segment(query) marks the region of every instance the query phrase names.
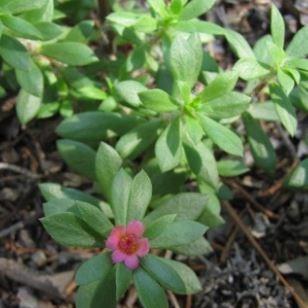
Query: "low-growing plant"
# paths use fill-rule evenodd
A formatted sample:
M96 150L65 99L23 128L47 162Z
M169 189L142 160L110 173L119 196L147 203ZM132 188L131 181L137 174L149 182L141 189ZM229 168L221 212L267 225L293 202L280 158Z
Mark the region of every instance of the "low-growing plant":
M76 68L98 61L93 51L87 44L94 31L94 23L90 20L84 20L72 27L61 25L60 21L65 15L57 14L54 8L54 0L48 0L23 1L17 0L2 0L0 4L0 58L3 62L0 93L1 97L21 88L17 101L16 108L18 117L21 123L26 124L35 117L42 118L50 117L59 111L64 116L70 116L73 112L72 100L89 99L103 100L106 96L104 91L92 80Z
M196 19L211 8L215 1L191 0L154 1L148 0L145 5L130 0L125 8L115 0L112 11L102 29L113 31L109 41L113 49L109 58L100 59L80 72L73 63L57 58L69 66L56 66L59 73L57 82L64 80L64 97L100 101L96 108L72 115L60 123L56 131L61 138L57 143L59 153L70 168L93 182L92 194L51 183L41 184L41 191L45 199L43 225L56 241L67 246L92 248L99 253L81 266L77 273L76 281L78 286L77 307L115 307L133 280L143 307L167 307L167 301L163 288L182 294L199 291L199 282L191 270L177 261L162 258L164 248L182 255L194 256L203 255L212 250L203 235L206 230L221 225L224 221L220 214L220 201L232 198L232 192L225 183L224 178L242 175L249 171L244 160L244 153L250 148L255 165L272 177L275 173L277 158L270 134L259 121L269 121L284 127L292 138L297 132L297 112L307 112L307 83L308 27L301 28L285 49L285 25L278 9L273 5L271 9L271 34L261 38L252 49L242 35L213 23ZM207 43L218 38L226 41L236 56L233 67L222 68L207 48ZM285 179L285 186L294 189L307 189L307 160L303 160ZM40 49L44 51L54 45L49 42ZM104 74L98 74L103 68Z
M196 193L184 193L158 200L152 200L152 185L150 179L144 171L140 171L136 176L132 177L129 169L123 167L120 157L115 150L106 144L102 142L96 157L96 173L101 190L106 192L105 196L109 202L110 206L87 194L70 189L66 189L51 183L41 184L41 191L48 202L44 204L45 217L41 220L48 233L59 243L66 246L94 248L104 249L82 265L77 272L76 281L79 287L76 301L77 307L115 307L117 302L124 294L133 280L137 290L139 298L144 307L167 307L167 300L162 288L167 289L179 294L189 294L197 292L201 289L200 283L194 273L185 265L176 261L160 257L165 249L190 256L204 254L210 251L210 247L203 236L208 227L198 222L206 212L210 212L206 205L207 201L204 195Z

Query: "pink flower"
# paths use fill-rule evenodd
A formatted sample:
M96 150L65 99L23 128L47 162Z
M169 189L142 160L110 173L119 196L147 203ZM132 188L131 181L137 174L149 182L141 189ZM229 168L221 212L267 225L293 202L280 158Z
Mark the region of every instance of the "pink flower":
M123 262L130 269L136 269L139 265L139 258L143 257L148 254L150 249L148 239L143 237L144 230L144 226L142 222L135 220L130 222L127 226L118 226L114 227L109 236L106 242L106 247L112 250L112 259L114 263L119 263Z

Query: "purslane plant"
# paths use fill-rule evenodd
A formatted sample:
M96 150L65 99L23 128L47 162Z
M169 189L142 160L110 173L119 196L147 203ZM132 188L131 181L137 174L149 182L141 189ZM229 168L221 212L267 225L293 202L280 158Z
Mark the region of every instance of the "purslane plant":
M152 249L167 249L183 255L196 256L210 252L210 246L203 236L207 228L220 225L223 221L220 215L220 200L233 197L221 177L237 176L249 171L242 159L247 139L256 165L271 175L275 172L276 158L274 147L258 120L280 122L292 137L296 132L296 107L307 112L305 101L307 94L307 45L297 48L307 37L307 27L300 30L284 51L284 22L276 6L271 8L271 35L261 39L253 49L239 33L196 18L213 6L214 1L192 0L174 0L167 3L163 1L147 1L151 11L124 12L116 2L115 12L108 16L108 23L117 33L114 43L120 50L121 44L131 43L132 49L126 54L116 53L111 61L102 61L87 69L94 74L106 63L108 95L98 111L83 112L64 120L56 130L61 137L57 144L60 154L71 169L93 181L93 195L51 183L41 184L41 191L47 202L44 206L45 218L41 221L53 238L63 245L101 248L106 250L81 266L77 274L78 293L77 300L78 307L114 307L133 280L141 302L146 307L165 307L167 303L162 287L180 294L196 292L199 286L193 273L183 265L151 255ZM223 70L205 48L204 43L220 35L226 39L238 58L233 67ZM102 93L94 91L87 74L70 67L62 67L63 78L72 85L71 93L81 93L93 97ZM307 160L303 160L285 181L286 185L293 188L307 189ZM200 192L183 193L188 189ZM102 141L114 145L114 149ZM145 170L132 177L140 169Z
M162 171L186 164L184 157L189 155L188 142L194 142L205 134L208 139L204 140L211 153L212 143L232 155L242 153L242 146L238 137L228 130L229 124L235 120L243 120L248 140L256 165L269 173L274 173L276 165L276 155L270 140L258 120L272 121L283 124L292 137L295 133L297 124L295 106L307 112L305 104L307 94L306 85L307 72L305 68L307 61L304 57L308 54L306 45L296 48L307 35L307 26L300 30L294 37L286 50L283 50L284 32L284 22L276 7L272 5L271 14L272 36L264 36L252 50L243 37L233 31L205 21L194 19L198 14L191 19L175 18L164 33L167 38L158 40L162 42L165 61L157 71L156 80L157 89L149 90L143 83L133 80L114 82L114 100L123 103L113 110L122 114L113 121L115 114L81 114L64 122L58 129L59 134L65 138L85 142L91 145L95 144L99 134L91 133L93 125L91 119L101 119L101 124L96 123L106 141L110 137L121 137L115 145L123 158L133 159L149 149L156 142L155 153ZM213 159L213 155L203 155L201 160L199 153L195 154L190 151L191 156L196 156L198 162L188 168L216 189L222 187L218 179L218 173L223 176L238 175L248 170L241 161L227 158L216 164ZM202 51L195 34L190 39L192 44L186 42L187 34L192 32L201 34L224 35L240 59L230 71L223 72L212 57L206 52ZM123 135L127 125L126 107L130 108L129 115L139 119L132 126L132 130ZM248 82L244 92L247 96L231 90L237 86L238 77ZM169 135L174 134L173 142L164 146L162 129L169 125ZM190 91L197 81L205 83L204 94ZM110 22L118 22L127 15L120 10L111 15ZM141 29L132 22L128 25L122 23L122 28L138 33ZM207 6L201 1L190 1L187 6L201 5ZM264 95L268 96L268 100L264 102L258 99ZM152 18L158 18L156 5ZM198 151L208 151L201 144ZM76 134L76 129L88 133ZM186 7L181 0L183 13ZM186 151L183 157L184 138ZM139 20L148 20L148 16ZM153 44L154 49L160 48ZM112 133L107 136L106 131ZM186 159L188 164L192 160ZM149 1L150 6L155 4ZM172 8L166 9L169 13ZM220 124L224 124L223 130ZM199 126L202 121L203 127ZM185 49L186 53L180 51Z
M169 198L164 204L157 205L149 210L149 205L153 206L151 181L145 172L141 170L133 179L121 164L121 160L116 151L106 144L102 143L99 152L97 170L101 187L109 192L110 207L106 204L102 207L84 194L71 190L63 191L57 190L50 184L42 184L41 189L43 194L48 201L44 206L45 217L41 220L46 230L56 241L65 246L97 248L105 249L83 264L77 272L76 281L79 287L76 300L77 307L116 307L116 301L121 299L133 281L141 303L145 307L168 307L167 299L163 289L170 290L178 294L191 294L199 291L201 287L197 277L187 266L174 260L166 259L160 256L165 249L184 254L192 255L205 252L202 248L204 240L203 235L208 228L195 220L201 215L205 208L205 197L200 194L188 193ZM195 243L199 252L192 251ZM109 165L104 164L108 161Z
M106 112L89 112L80 114L66 120L58 127L57 132L67 140L59 140L58 147L60 153L69 166L74 170L93 179L90 173L94 169L93 158L95 152L88 145L95 148L100 140L111 140L117 137L116 149L124 160L134 160L142 155L144 157L143 166L149 173L153 182L157 176L166 181L174 181L172 191L166 190L162 193L170 193L176 189L181 190L186 177L192 177L198 180L200 190L205 191L214 199L219 214L219 202L215 194L222 196L225 188L219 178L219 172L223 175L228 176L242 174L248 170L240 160L222 160L217 164L214 153L216 147L235 157L243 157L243 146L241 138L230 127L249 106L250 102L249 97L234 90L238 77L233 71L219 72L218 68L213 72L203 71L203 78L207 83L202 91L196 92L194 89L202 72L204 56L198 35L178 35L169 47L166 58L170 68L169 74L174 80L164 89L148 89L140 83L133 81L120 82L117 86L117 90L124 104L132 109L130 115ZM80 156L81 148L88 161L87 170L81 170L79 160L73 160ZM155 189L155 195L161 192Z
M21 123L26 124L35 117L45 118L50 116L59 110L63 116L72 115L71 99L105 99L105 94L91 79L84 76L81 81L82 74L78 72L76 67L87 65L97 60L92 49L87 46L89 36L93 31L93 21L84 21L71 28L62 25L58 22L54 7L54 0L2 0L0 4L0 58L4 64L1 79L1 97L5 96L6 92L15 91L21 88L20 92L17 98L17 114ZM72 66L62 73L66 65ZM73 79L71 74L75 75Z

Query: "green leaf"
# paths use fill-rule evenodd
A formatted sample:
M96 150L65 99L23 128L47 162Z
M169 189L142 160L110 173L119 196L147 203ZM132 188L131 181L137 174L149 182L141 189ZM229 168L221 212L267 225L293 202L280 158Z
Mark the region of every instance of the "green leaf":
M30 94L37 97L42 97L43 93L44 84L43 75L39 67L33 62L32 62L30 67L28 71L22 70L16 70L16 77L18 82L23 89L24 90Z
M187 220L179 220L181 221L176 221L172 223L163 230L161 234L154 239L150 240L150 246L153 248L158 248L171 249L174 247L182 245L191 243L199 238L204 234L207 229L204 225L193 221Z
M161 120L154 119L140 125L136 127L129 131L121 137L118 141L116 145L116 149L121 156L120 157L133 159L137 157L150 147L154 143L157 138L159 134L159 130L163 124Z
M226 30L222 27L214 23L209 22L197 19L192 19L194 20L184 21L180 21L174 26L176 30L183 32L192 33L201 33L215 35L224 35Z
M89 228L96 232L96 234L103 238L107 238L106 237L110 232L113 227L113 225L112 224L104 213L104 212L100 210L92 205L81 201L75 201L75 205L68 210L72 212L82 220L89 226Z
M211 184L214 188L218 188L219 180L217 166L215 158L212 151L202 142L200 142L197 144L186 142L184 145L185 152L188 163L191 170L194 174L201 178L205 181Z
M95 235L91 234L91 233L81 219L74 215L73 213L67 212L53 215L40 219L44 227L53 239L62 245L66 246L79 247L94 247L99 245L97 244L101 244Z
M19 121L23 124L26 124L34 118L37 114L41 106L41 98L32 95L23 90L21 90L18 95L16 102L16 110Z
M187 20L192 19L204 14L205 13L212 8L212 7L215 3L216 0L192 0L185 6L181 13L180 18L182 20Z
M103 100L107 98L107 95L95 81L82 72L80 68L72 67L67 67L61 71L65 80L72 88L72 94L78 98L90 100Z
M165 259L152 255L148 255L142 259L141 264L145 271L154 279L161 285L166 289L170 290L178 294L186 294L186 290L185 285L181 278L173 268L169 265L162 261Z
M268 102L251 104L249 110L248 110L251 115L256 119L271 121L275 121L279 122L280 120L277 114L276 110L275 105L273 102L269 101L266 101Z
M181 193L174 196L169 199L165 200L156 208L150 213L146 217L144 221L148 224L148 223L166 215L175 214L177 215L176 220L193 220L198 218L202 213L207 202L207 198L205 195L198 193Z
M35 40L41 40L42 36L40 32L37 28L27 21L21 18L7 15L5 15L0 18L4 25L11 30L19 37Z
M233 69L238 73L239 77L247 81L260 78L265 76L269 74L270 72L266 67L261 64L254 58L243 58L236 62L236 63Z
M54 18L55 9L54 11L54 5L55 5L53 0L42 0L42 5L31 10L27 11L23 13L22 17L32 23L43 22L50 22L57 17ZM43 29L39 28L37 28L41 30Z
M151 181L147 174L142 170L135 176L131 184L130 194L129 198L128 207L127 218L127 222L134 220L142 220L145 214L152 197L152 186Z
M81 87L82 88L72 90L72 95L73 95L78 99L83 100L81 99L92 100L105 100L106 98L106 93L95 85L93 84L89 85L88 85Z
M305 111L303 112L308 112L308 99L307 101L308 95L308 90L305 88L304 83L301 83L301 85L297 87L291 92L290 97L291 103L299 109Z
M135 71L144 67L147 63L149 55L145 52L147 51L145 46L143 45L142 44L141 46L134 48L131 52L126 60L126 63L127 71L132 72L130 71ZM138 104L140 103L139 101Z
M54 183L42 183L38 185L41 192L41 193L45 199L45 200L50 201L56 199L66 199L82 201L89 203L99 208L102 208L102 201L84 192L80 191L76 189L62 187L61 185ZM110 212L110 207L109 210Z
M289 56L297 57L299 58L303 58L307 56L308 54L308 26L306 26L302 28L297 32L288 46L286 51Z
M178 106L175 105L172 99L169 95L169 94L162 90L158 89L151 89L153 90L149 90L142 92L138 94L140 99L142 103L146 108L154 111L159 113L168 112L174 111L178 109Z
M168 171L176 167L180 162L181 155L182 151L181 130L181 122L179 118L172 121L163 132L157 141L155 147L155 154L158 160L158 162L162 172Z
M169 214L171 215L167 215L160 217L157 219L151 222L149 222L146 228L145 233L145 237L149 239L153 239L161 234L166 227L175 220L175 219L177 215L175 214Z
M173 268L181 278L185 285L186 290L186 294L193 294L199 292L202 288L200 284L199 280L196 275L189 267L182 263L173 260L167 259L163 259L165 260L161 260Z
M131 283L132 279L132 271L130 271L123 263L120 263L116 264L116 287L117 289L116 291L117 297L118 302L125 293L129 287Z
M199 99L203 102L207 102L211 100L213 100L222 96L233 90L235 86L238 79L238 77L236 73L232 71L228 71L218 75L212 82L208 84L202 92L198 95L198 99Z
M95 23L93 20L83 20L73 27L70 32L69 32L65 38L65 40L73 42L87 43L94 31L94 27Z
M204 135L204 132L202 128L197 119L189 115L185 115L185 131L186 131L188 136L195 144L199 143Z
M273 38L273 42L279 47L282 48L284 47L285 33L285 27L284 20L277 7L273 4L272 3L271 10L271 33Z
M115 176L112 184L111 193L111 202L113 210L115 217L115 225L126 225L127 217L128 205L132 180L128 173L124 169L120 169L118 173Z
M249 169L242 161L238 160L231 160L223 159L225 160L220 160L217 165L219 174L220 175L224 177L232 177L241 175L249 171Z
M126 12L122 10L122 11L115 12L110 14L107 16L107 20L113 23L121 26L125 28L126 27L130 27L135 25L140 17L141 16L143 16L141 14L139 15L133 12Z
M138 32L149 33L153 33L156 29L157 31L157 21L151 16L147 14L140 15L140 13L138 14L140 18L138 20L135 24L134 26L134 30Z
M39 119L43 119L50 118L56 114L59 110L61 106L61 104L59 101L56 101L52 102L47 102L42 104L36 117Z
M207 191L207 192L201 190L202 192L206 194L208 200L205 206L204 210L201 215L198 219L198 222L202 223L210 228L214 228L223 224L225 222L224 221L220 214L221 210L220 201L215 193Z
M201 110L208 116L215 119L223 119L235 117L241 115L249 106L251 99L250 97L240 93L236 92L230 92L220 97L210 101L205 104L201 105Z
M201 41L197 35L192 35L187 39L182 35L177 35L172 44L170 50L170 64L173 75L175 80L183 82L187 84L191 88L196 82L200 73L202 65L203 55Z
M112 183L115 176L119 170L122 164L122 160L118 153L110 146L102 141L97 152L95 162L95 166L96 176L101 189L109 201L111 197L111 193Z
M11 12L9 13L18 14L24 12L41 8L46 2L46 0L35 0L37 1L29 0L1 0L0 3L1 10Z
M115 268L112 268L104 279L79 287L76 298L76 307L79 308L116 308L116 285Z
M288 96L293 89L295 85L295 83L292 77L290 76L282 70L280 69L278 69L277 74L277 78L279 83L286 94Z
M150 176L153 187L153 195L159 196L167 194L174 194L178 193L181 189L186 179L185 170L174 170L162 173L159 166L156 158L153 158L148 161L144 167L149 176Z
M11 66L16 69L25 70L29 70L31 63L31 59L26 49L23 44L22 44L16 39L7 35L3 34L0 39L0 54L5 62L6 62Z
M90 111L91 112L86 112L75 115L65 120L57 127L56 131L61 137L78 141L91 144L100 142L105 139L109 136L117 135L121 135L134 127L138 122L136 118L131 116L120 115L112 112Z
M171 12L172 12L176 15L179 15L181 12L185 3L188 1L185 0L172 0L170 4L170 8Z
M81 66L89 64L97 60L97 59L92 50L87 46L83 44L76 42L61 42L57 43L53 43L42 46L41 53L46 56L52 58L69 65L76 66Z
M257 166L261 168L270 173L274 172L277 163L275 151L268 137L262 129L259 123L250 115L250 114L246 113L243 115L243 119L250 147L252 153Z
M147 90L147 88L142 84L136 81L132 80L127 80L117 83L115 86L117 93L122 100L128 104L134 107L137 107L141 105L141 103L140 99L138 95L139 93Z
M228 153L234 155L243 157L243 147L241 139L233 132L229 129L221 124L215 121L204 115L199 115L200 121L203 128L205 132L214 143L219 147Z
M282 67L287 60L287 56L284 50L276 45L276 44L268 42L267 45L267 49L270 55L270 66L273 67L277 68Z
M114 24L114 26L120 34L123 34L124 29L127 28L134 28L136 31L141 32L147 33L148 32L152 32L156 30L156 26L157 24L154 18L153 18L148 14L123 11L122 9L122 11L118 11L110 14L108 15L107 20Z
M297 122L295 110L292 104L289 99L281 88L277 85L272 85L270 88L270 92L272 101L275 103L276 110L279 117L282 123L287 130L291 136L294 136L297 128Z
M284 184L286 187L307 190L308 188L308 159L304 159L295 169L288 177Z
M113 265L111 259L110 253L109 252L105 252L98 255L96 255L90 259L84 262L78 269L76 275L76 281L77 285L87 285L91 283L106 279L106 278L110 271Z
M293 83L293 85L290 91L291 92L295 86L294 83L295 81L295 84L299 84L301 81L301 72L299 67L298 69L296 68L285 67L282 69L284 73L288 75L288 77L292 79ZM308 62L308 59L307 62L307 63L308 66ZM307 65L307 67L307 71L308 69ZM292 81L288 82L291 83L291 82ZM303 60L305 60L304 58Z
M253 50L257 60L262 64L270 65L271 63L271 56L269 52L268 46L273 44L273 40L271 35L266 35L262 37L256 42L256 43Z
M43 204L43 208L44 216L48 216L61 213L66 212L75 204L75 201L70 199L53 199Z
M166 295L164 291L156 281L151 278L149 274L146 273L143 269L139 268L139 269L135 271L133 275L134 281L139 299L144 308L168 308L168 303Z
M202 256L207 255L213 251L213 250L209 243L203 238L205 237L200 237L200 238L196 240L191 243L184 245L177 246L172 248L172 251L178 254L191 257Z
M93 180L97 179L96 178L95 169L95 154L96 154L94 150L88 146L82 143L70 140L65 139L57 140L57 147L59 152L61 156L71 169L76 172Z
M231 46L234 51L239 58L254 58L254 54L250 46L243 36L239 33L229 29L224 29L224 34L226 39Z
M42 38L43 41L47 41L55 39L59 37L62 33L62 28L56 24L55 24L51 22L42 21L34 24L37 29L40 29L40 31Z
M165 16L167 12L166 9L166 3L165 5L164 0L147 0L147 2L154 11L161 16Z

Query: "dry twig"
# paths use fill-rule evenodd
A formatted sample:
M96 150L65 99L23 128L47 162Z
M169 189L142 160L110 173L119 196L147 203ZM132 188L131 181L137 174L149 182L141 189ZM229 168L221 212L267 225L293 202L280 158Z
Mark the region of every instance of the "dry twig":
M170 291L167 292L170 300L174 308L180 308L179 302L178 301L175 295Z
M0 170L6 170L21 174L32 179L40 179L41 177L41 175L34 173L24 168L20 167L16 165L9 164L4 162L0 162Z
M240 184L234 181L228 181L228 184L238 191L245 199L257 209L265 214L268 218L277 220L280 218L279 215L278 215L271 211L265 208L250 195Z
M42 275L30 270L24 266L12 260L4 258L0 258L0 274L7 277L12 280L40 291L48 295L54 299L66 299L65 288L65 284L69 282L73 277L73 272L67 273L58 274L53 276ZM68 274L66 278L62 275ZM59 282L59 285L55 284Z
M249 241L259 253L264 260L265 262L277 277L282 284L287 288L297 302L303 307L304 307L308 308L303 299L298 295L294 289L282 275L279 271L275 265L269 258L265 251L263 249L255 239L249 229L242 220L237 213L233 208L230 203L224 201L223 205L225 209L226 209L230 216L246 236Z

